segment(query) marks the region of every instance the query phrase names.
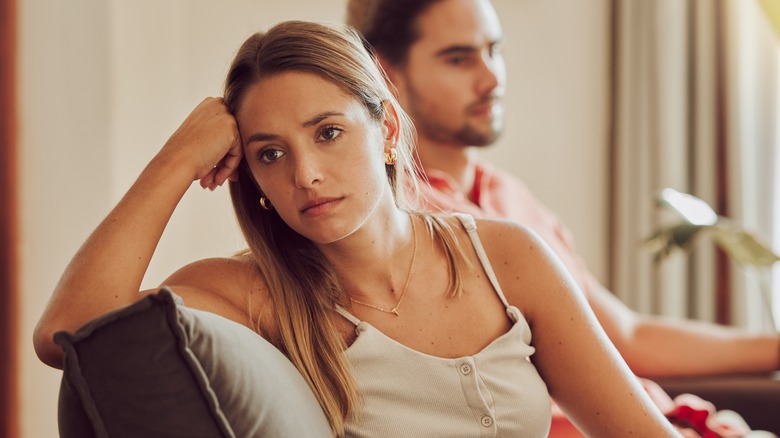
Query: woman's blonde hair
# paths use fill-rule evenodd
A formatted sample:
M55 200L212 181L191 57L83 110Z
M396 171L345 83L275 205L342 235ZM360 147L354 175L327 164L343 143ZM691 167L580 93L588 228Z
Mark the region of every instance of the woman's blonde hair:
M241 164L238 181L230 183L230 193L238 221L273 304L273 314L279 329L278 347L300 371L317 397L336 435L343 435L346 417L355 411L358 395L344 352L346 345L330 319L337 304L348 302L329 262L313 243L290 228L275 211L262 210L259 200L262 195L245 161ZM385 117L386 105L393 105L399 117L399 138L396 146L398 157L396 165L386 165L386 173L399 207L407 209L412 208L418 173L412 156L413 130L411 122L388 89L385 75L374 58L367 51L360 35L349 27L297 21L288 21L253 35L244 42L232 62L225 85L224 100L231 113L236 114L249 87L267 77L289 71L307 72L331 81L364 105L373 120L381 123ZM460 279L455 268L456 247L454 234L441 219L420 214L445 249L450 270L450 289L453 294L460 293ZM257 321L257 315L250 315L251 321Z

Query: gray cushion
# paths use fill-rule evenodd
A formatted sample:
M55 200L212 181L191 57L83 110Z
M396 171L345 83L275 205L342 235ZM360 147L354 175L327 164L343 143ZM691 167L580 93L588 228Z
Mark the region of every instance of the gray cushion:
M63 347L65 355L59 405L59 423L61 437L308 437L332 437L326 418L309 387L288 359L258 334L241 325L215 314L185 307L171 291L163 288L158 293L91 321L73 334L62 332L55 334L55 341Z

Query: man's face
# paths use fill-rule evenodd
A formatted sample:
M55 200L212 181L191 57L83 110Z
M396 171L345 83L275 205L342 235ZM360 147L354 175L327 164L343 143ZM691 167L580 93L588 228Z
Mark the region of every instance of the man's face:
M500 49L502 32L496 12L488 0L444 0L435 4L418 17L416 25L421 37L410 47L406 65L390 70L391 78L399 91L401 104L414 120L421 143L427 141L458 146L477 146L490 145L503 130L503 110L501 104L505 81L505 65Z

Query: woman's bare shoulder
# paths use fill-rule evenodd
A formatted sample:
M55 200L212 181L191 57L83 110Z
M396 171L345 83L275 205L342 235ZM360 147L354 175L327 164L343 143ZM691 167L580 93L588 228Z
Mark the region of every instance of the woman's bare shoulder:
M540 298L549 291L550 284L561 284L566 276L564 269L547 245L535 232L523 225L512 221L480 219L476 221L479 236L488 257L508 300L522 310L530 310L529 306L539 302Z
M190 263L177 270L165 280L164 284L170 285L174 284L195 286L209 289L231 287L234 283L248 280L256 276L256 269L251 257L240 254L232 257L219 257L203 259Z
M487 252L491 259L514 259L533 252L541 242L534 232L522 225L512 221L497 219L481 219L475 219L477 234L480 242ZM464 226L456 215L441 217L450 228L463 230ZM466 232L457 233L460 245L469 245L469 238Z
M267 290L259 277L255 264L251 256L240 254L229 258L209 258L196 261L182 267L163 281L162 286L166 286L182 298L187 306L216 313L254 329L252 321L258 314L258 310L267 300Z
M536 234L529 228L523 225L513 221L498 219L475 219L480 239L486 247L490 247L495 250L508 251L517 254L535 250L539 244L544 245Z

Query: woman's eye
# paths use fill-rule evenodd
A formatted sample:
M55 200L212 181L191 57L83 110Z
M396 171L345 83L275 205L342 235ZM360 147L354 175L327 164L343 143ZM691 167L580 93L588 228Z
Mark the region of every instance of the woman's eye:
M318 140L323 141L330 141L335 139L341 134L342 130L335 127L330 126L322 129L319 134Z
M270 163L275 161L284 155L282 151L274 149L267 149L260 152L259 156L260 160L266 163Z

